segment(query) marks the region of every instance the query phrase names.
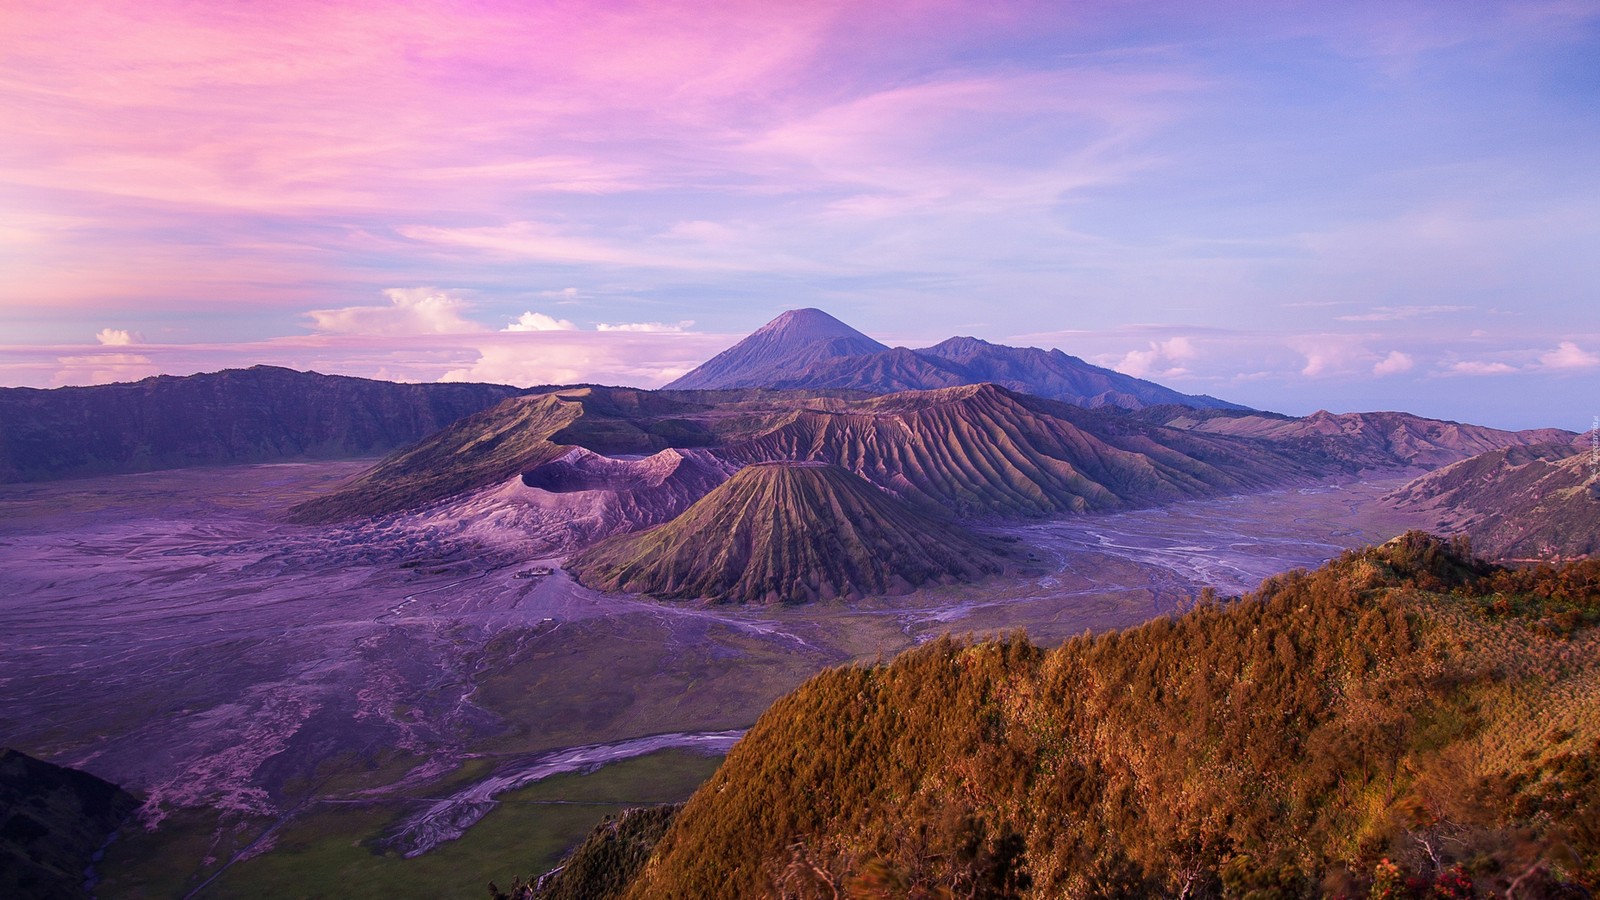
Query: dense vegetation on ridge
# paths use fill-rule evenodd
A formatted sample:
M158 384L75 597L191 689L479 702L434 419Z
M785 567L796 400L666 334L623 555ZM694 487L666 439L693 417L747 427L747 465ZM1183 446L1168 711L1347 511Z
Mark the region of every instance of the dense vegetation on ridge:
M884 664L824 672L773 706L684 808L626 892L598 889L582 896L647 898L1301 896L1588 896L1600 881L1600 560L1511 571L1474 561L1459 547L1413 532L1384 546L1351 552L1317 571L1278 575L1238 602L1203 600L1187 614L1042 650L1020 636L978 643L941 639Z
M516 879L507 891L501 891L493 882L489 886L491 900L585 900L615 896L628 888L681 808L681 804L627 809L614 818L608 816L580 845L567 856L561 867L532 882Z

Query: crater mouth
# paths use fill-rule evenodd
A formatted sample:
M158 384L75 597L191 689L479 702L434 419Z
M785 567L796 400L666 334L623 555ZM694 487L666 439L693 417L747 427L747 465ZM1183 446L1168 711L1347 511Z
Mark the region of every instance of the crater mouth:
M629 486L612 473L602 473L586 470L562 460L557 460L537 467L521 475L523 486L557 494L602 490L615 490Z
M557 494L599 491L619 492L660 486L676 472L684 461L681 452L669 449L644 458L615 458L580 449L560 458L540 465L522 473L521 479L523 486Z

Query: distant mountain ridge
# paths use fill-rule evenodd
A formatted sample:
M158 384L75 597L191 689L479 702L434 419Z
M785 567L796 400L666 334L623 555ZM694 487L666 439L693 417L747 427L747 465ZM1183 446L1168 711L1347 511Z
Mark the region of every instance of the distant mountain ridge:
M808 308L786 311L731 347L664 388L675 390L688 390L771 387L794 371L832 359L858 357L889 351L888 347L859 332L820 310Z
M1359 470L1409 465L1431 468L1447 465L1484 452L1518 446L1572 440L1574 433L1552 428L1509 431L1391 411L1334 414L1323 409L1303 418L1263 412L1203 411L1173 407L1144 410L1134 416L1139 419L1196 432L1258 439L1336 460Z
M1161 385L1090 364L1059 350L1007 347L968 337L954 337L925 349L889 348L816 308L788 310L741 341L670 384L665 389L715 389L761 387L780 389L847 389L881 394L912 390L927 390L991 382L1015 391L1090 407L1110 405L1134 409L1168 403L1200 408L1248 409L1205 395L1187 395Z
M302 458L319 459L378 455L412 443L464 417L522 392L521 388L481 384L404 384L262 366L189 376L158 376L131 383L49 389L0 388L0 483Z

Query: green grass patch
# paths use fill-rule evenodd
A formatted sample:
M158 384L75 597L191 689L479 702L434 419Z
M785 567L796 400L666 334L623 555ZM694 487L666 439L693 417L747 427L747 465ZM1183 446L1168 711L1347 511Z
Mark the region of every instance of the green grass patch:
M514 877L538 874L556 865L603 817L629 806L683 801L714 772L721 759L670 750L608 765L593 773L560 775L501 796L499 805L462 837L413 860L376 848L400 814L393 805L369 806L322 805L279 831L273 850L233 865L202 894L208 898L339 898L389 900L398 897L463 898L483 900L489 880L508 886ZM102 897L132 896L102 891Z

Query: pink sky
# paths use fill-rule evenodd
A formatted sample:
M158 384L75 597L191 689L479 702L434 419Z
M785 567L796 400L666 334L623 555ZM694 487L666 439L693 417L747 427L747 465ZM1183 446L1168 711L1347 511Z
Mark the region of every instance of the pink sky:
M1518 424L1587 424L1585 380L1600 374L1600 284L1596 2L1236 3L1200 8L1180 3L533 3L199 4L10 2L0 9L0 126L0 383L45 386L265 362L416 380L456 377L661 383L787 307L820 306L880 338L918 345L958 333L1050 345L1180 387L1289 411L1411 405L1421 412ZM552 332L502 331L527 315L572 324ZM1515 403L1530 390L1547 399L1537 411Z

